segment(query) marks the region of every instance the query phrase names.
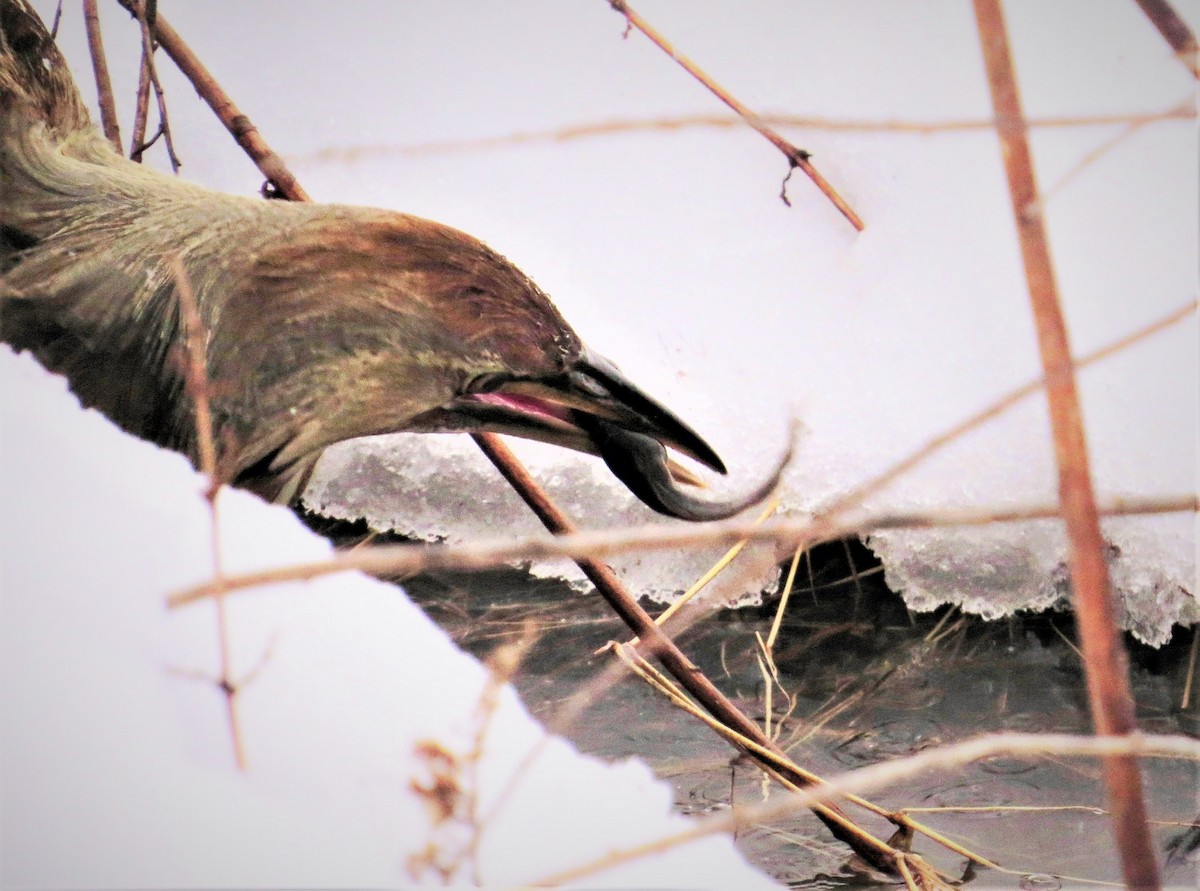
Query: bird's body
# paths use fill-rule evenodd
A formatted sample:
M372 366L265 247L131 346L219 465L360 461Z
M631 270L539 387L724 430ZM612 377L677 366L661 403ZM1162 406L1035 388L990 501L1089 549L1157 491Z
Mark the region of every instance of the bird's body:
M203 332L215 437L226 477L277 500L292 501L321 449L346 438L402 430L501 430L602 454L614 469L651 477L663 492L672 487L664 455L621 467L627 437L666 442L723 472L717 455L683 423L628 383L611 364L589 353L549 300L521 271L475 238L438 223L385 210L255 199L217 193L126 160L92 127L64 64L36 16L22 0L0 0L0 338L67 376L76 395L132 433L194 456L197 436L179 348L185 337L178 294L182 287L194 294ZM689 511L655 506L686 517Z

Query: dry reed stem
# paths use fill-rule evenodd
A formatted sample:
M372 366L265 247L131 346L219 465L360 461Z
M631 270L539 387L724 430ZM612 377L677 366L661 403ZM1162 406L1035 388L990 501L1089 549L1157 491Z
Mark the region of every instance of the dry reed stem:
M83 0L83 13L87 38L97 90L102 129L106 137L119 154L122 151L118 120L112 86L103 45L97 4L97 0Z
M998 132L1045 374L1059 481L1059 494L1069 542L1068 559L1091 713L1097 734L1124 736L1136 729L1126 654L1116 620L1106 555L1092 483L1086 442L1070 350L1042 215L1038 206L1038 190L1000 0L973 0L980 42L995 114L1008 122ZM1148 826L1139 765L1131 755L1111 755L1102 762L1112 816L1113 829L1126 883L1133 888L1159 888L1160 880Z
M407 157L490 150L538 143L560 143L635 132L656 131L677 131L696 128L731 129L745 126L741 119L711 115L686 115L648 119L617 119L550 129L524 131L482 138L406 144L372 144L356 146L331 146L308 153L289 155L293 160L351 163L375 157L401 156ZM925 122L898 120L872 121L798 115L762 114L758 119L772 127L787 127L835 132L931 134L991 130L997 125L995 119ZM1190 98L1163 112L1134 115L1123 114L1032 119L1026 123L1032 128L1090 127L1119 124L1140 125L1166 121L1194 121L1197 116L1194 101Z
M1036 208L1042 213L1052 198L1089 167L1106 154L1116 148L1132 135L1144 127L1145 122L1128 122L1119 132L1104 141L1088 152L1074 165L1049 186L1041 191Z
M254 126L219 85L204 65L162 15L156 15L153 33L159 44L189 80L202 98L212 109L218 118L277 191L289 200L306 201L311 200L282 160L268 145ZM116 0L136 18L144 19L145 10L141 0Z
M1200 50L1195 37L1186 23L1175 11L1167 0L1136 0L1139 6L1170 46L1180 60L1196 78L1200 79Z
M767 640L766 646L767 652L772 652L782 624L782 620L787 608L793 588L798 565L801 557L807 550L802 546L797 546L794 551L785 580L780 599Z
M750 738L703 711L669 680L659 672L637 651L614 641L611 646L614 652L631 670L677 706L708 726L735 746L755 758L764 772L792 792L825 783L820 777L800 767L780 752L774 743ZM873 866L887 870L894 869L896 858L905 856L890 845L865 832L847 818L843 812L831 804L832 799L827 799L810 808L840 841L851 843L836 831L836 826L862 844L852 845L857 854ZM886 819L893 819L891 814L873 803L852 797L847 799ZM968 852L962 853L981 864L990 865L990 861Z
M654 619L655 623L661 627L698 594L726 568L741 552L749 542L745 540L736 543L720 558L691 586ZM755 527L761 526L778 508L778 499L772 499L768 506L753 522ZM635 636L626 643L631 646L635 646L641 641Z
M719 85L692 61L674 48L666 39L623 0L608 0L612 8L625 17L628 24L640 31L732 110L752 128L758 132L786 157L789 164L788 177L794 169L801 169L857 231L863 231L865 223L810 162L810 153L799 149L766 124L763 119ZM790 206L786 193L786 177L780 198Z
M743 539L775 542L791 546L798 542L810 544L845 536L900 529L928 529L1060 518L1062 509L1056 504L1034 504L1001 509L985 508L946 509L930 512L868 514L839 521L823 519L778 521L758 526L743 520L728 520L695 527L659 524L605 530L558 532L555 537L503 538L485 539L462 545L428 544L403 544L385 545L336 554L329 559L226 577L221 583L209 582L174 593L167 600L169 608L181 607L216 594L282 582L304 581L338 572L359 571L373 575L403 575L442 570L474 571L519 561L564 558L585 560L623 553L733 544ZM1197 511L1200 501L1195 493L1161 498L1119 499L1102 506L1100 513L1106 516L1126 516Z
M208 478L208 485L204 495L209 505L211 542L214 577L219 582L224 576L219 535L218 497L221 486L218 473L210 400L210 383L207 371L206 346L207 336L190 281L178 256L173 256L169 263L175 285L186 352L184 367L185 390L192 403L197 442L197 454L201 472ZM225 597L217 596L214 600L216 617L220 672L218 686L224 695L235 761L239 770L245 770L247 766L236 701L239 686L233 680Z
M716 834L724 834L759 823L770 823L795 814L815 802L878 790L932 770L957 768L994 755L1056 755L1096 757L1118 754L1200 760L1200 741L1185 736L1156 736L1136 732L1120 737L1079 736L1064 734L999 733L925 750L913 755L861 768L765 804L738 805L721 814L700 818L687 830L610 853L606 858L539 880L536 885L560 884ZM1005 874L1022 875L1022 871L994 867Z
M575 556L575 562L613 609L687 691L699 701L718 722L786 760L784 753L702 673L662 630L621 584L610 567L591 558ZM471 434L478 445L551 533L560 538L575 532L571 522L536 483L499 437L489 434ZM857 827L834 805L813 811L836 838L845 843L865 860L885 871L889 868L887 858L880 855L878 846L884 844ZM766 765L760 754L755 758ZM807 782L798 776L797 783Z

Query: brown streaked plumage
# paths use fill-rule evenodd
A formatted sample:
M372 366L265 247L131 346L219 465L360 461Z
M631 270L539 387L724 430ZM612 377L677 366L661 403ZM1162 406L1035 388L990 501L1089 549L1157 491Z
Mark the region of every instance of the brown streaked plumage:
M612 364L588 351L544 293L513 265L475 238L438 223L390 211L253 199L213 192L125 160L93 129L62 59L26 0L0 0L0 338L66 376L77 396L132 433L195 457L194 423L177 352L182 338L175 271L181 267L195 298L205 332L210 398L221 466L231 480L275 500L294 501L322 449L344 439L392 431L487 430L511 433L599 454L640 498L660 511L690 519L726 517L767 494L774 478L746 499L716 504L685 493L673 478L664 443L723 473L721 459L689 427L626 380Z

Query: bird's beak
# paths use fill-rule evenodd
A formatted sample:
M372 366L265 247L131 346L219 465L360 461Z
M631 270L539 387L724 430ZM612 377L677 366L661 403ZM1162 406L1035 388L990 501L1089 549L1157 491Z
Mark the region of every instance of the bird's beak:
M748 496L729 501L710 501L680 488L680 484L703 486L701 477L667 455L668 447L723 475L726 466L710 445L671 411L630 382L613 363L586 349L565 371L543 378L518 378L505 375L486 375L472 382L465 393L447 407L458 428L506 433L601 456L619 479L647 505L664 514L690 520L713 520L733 515L765 497L778 483L778 473Z

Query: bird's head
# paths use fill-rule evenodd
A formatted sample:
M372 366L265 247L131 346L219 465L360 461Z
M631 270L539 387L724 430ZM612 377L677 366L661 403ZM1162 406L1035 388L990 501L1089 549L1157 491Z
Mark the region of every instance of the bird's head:
M273 472L338 441L358 436L406 430L500 432L600 455L631 491L657 511L688 519L710 519L731 514L746 505L698 499L679 486L700 482L695 473L667 456L670 448L721 474L727 470L715 451L682 420L631 382L614 364L586 347L544 293L519 269L476 239L443 225L408 216L329 207L289 233L285 243L259 253L236 299L220 310L220 329L245 332L250 321L265 338L248 351L244 336L235 337L238 369L229 379L253 382L243 396L254 403L248 417L278 419L272 430L291 428L287 441L274 444L269 433L252 459L268 455ZM211 345L220 366L221 344Z

